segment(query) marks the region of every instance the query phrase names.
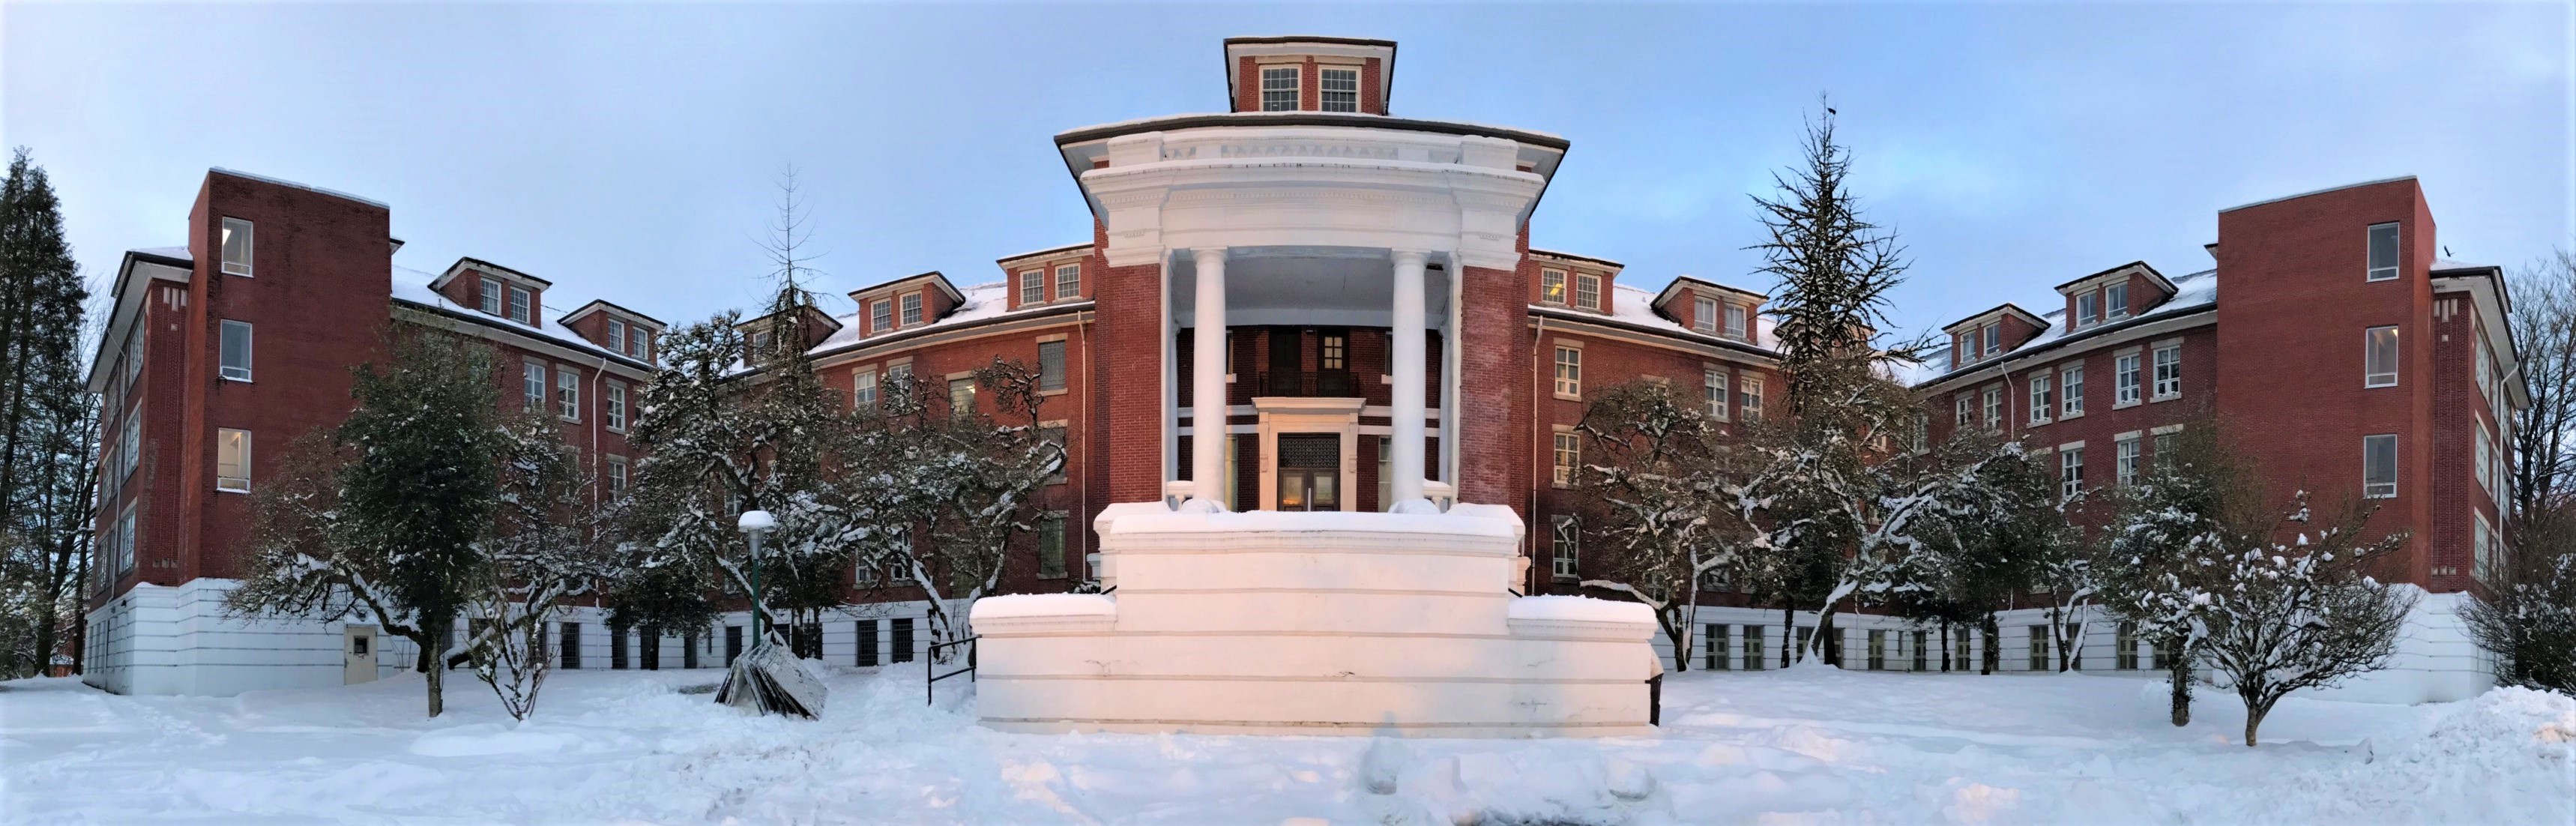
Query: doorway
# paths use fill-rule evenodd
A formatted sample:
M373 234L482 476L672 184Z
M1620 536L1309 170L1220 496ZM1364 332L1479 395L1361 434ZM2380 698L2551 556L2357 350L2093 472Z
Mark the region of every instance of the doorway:
M378 677L378 627L369 625L345 625L344 630L344 685L351 685L375 681Z
M1278 478L1275 511L1332 511L1341 509L1340 434L1282 434L1276 437Z

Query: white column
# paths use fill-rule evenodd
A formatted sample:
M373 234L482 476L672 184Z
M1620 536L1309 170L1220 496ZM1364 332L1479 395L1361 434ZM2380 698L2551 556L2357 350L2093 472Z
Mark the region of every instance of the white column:
M1395 250L1393 254L1393 285L1390 360L1392 364L1390 492L1394 502L1387 503L1388 509L1423 497L1424 480L1426 355L1425 332L1425 251Z
M1228 414L1226 376L1227 335L1225 301L1225 275L1226 249L1222 248L1196 248L1191 251L1195 264L1193 404L1193 436L1192 463L1193 497L1215 503L1224 495L1224 451Z

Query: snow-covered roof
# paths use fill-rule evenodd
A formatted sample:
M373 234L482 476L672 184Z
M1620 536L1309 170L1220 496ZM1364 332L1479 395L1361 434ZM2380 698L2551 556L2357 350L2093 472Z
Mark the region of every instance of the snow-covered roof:
M921 324L904 327L884 334L869 336L861 336L858 311L836 318L843 324L838 330L807 352L816 355L889 339L908 338L925 330L948 329L1008 317L1041 315L1070 306L1090 306L1090 300L1032 305L1013 310L1009 307L1007 283L997 281L968 286L961 291L964 298L949 313Z
M1551 149L1564 150L1569 143L1563 136L1543 131L1465 121L1409 118L1358 112L1327 112L1299 110L1193 113L1173 114L1131 119L1064 130L1054 137L1059 145L1110 137L1112 133L1145 125L1179 121L1170 128L1190 128L1201 125L1241 125L1254 126L1285 121L1342 121L1365 127L1382 126L1386 128L1413 131L1432 129L1436 131L1486 133L1501 137L1534 139Z
M129 251L135 254L193 262L189 247L183 246L162 247L136 248Z
M2046 322L2042 332L1997 359L1989 359L1966 365L1963 369L1982 367L1999 360L2037 351L2066 340L2091 337L2162 319L2204 310L2214 306L2217 296L2216 270L2210 269L2172 279L2177 291L2170 299L2148 310L2121 321L2096 325L2070 333L2063 322L2065 311L2063 306L2040 315ZM1920 386L1945 378L1953 372L1948 347L1934 347L1921 364L1898 366L1895 377L1909 386Z
M482 324L510 330L584 352L612 358L628 366L650 369L652 365L590 342L557 320L546 320L540 325L531 325L483 313L478 309L464 307L450 300L429 286L439 275L393 264L391 298L429 307Z
M1533 304L1529 309L1554 317L1581 320L1608 320L1654 333L1697 342L1716 343L1725 346L1773 351L1777 349L1774 320L1758 313L1752 317L1754 340L1749 342L1697 332L1655 311L1653 305L1656 293L1624 284L1614 284L1611 304L1612 312L1607 315L1558 307Z

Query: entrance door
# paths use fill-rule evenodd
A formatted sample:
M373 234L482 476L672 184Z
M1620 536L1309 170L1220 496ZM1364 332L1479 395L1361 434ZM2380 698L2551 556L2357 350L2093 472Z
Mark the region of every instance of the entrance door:
M1281 511L1340 511L1340 436L1336 434L1282 434L1277 437L1277 499L1275 509Z
M344 684L355 684L371 682L378 678L377 627L366 625L345 625L344 630Z

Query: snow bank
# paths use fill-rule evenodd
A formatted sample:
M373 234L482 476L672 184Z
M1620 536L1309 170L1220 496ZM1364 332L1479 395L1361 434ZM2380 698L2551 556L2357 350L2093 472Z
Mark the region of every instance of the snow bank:
M1642 603L1615 601L1568 595L1543 595L1517 598L1510 601L1507 616L1511 620L1548 620L1652 624L1656 622L1652 609Z
M970 610L970 623L998 619L1069 616L1116 616L1116 602L1111 596L1102 594L1030 594L986 597L976 601Z

